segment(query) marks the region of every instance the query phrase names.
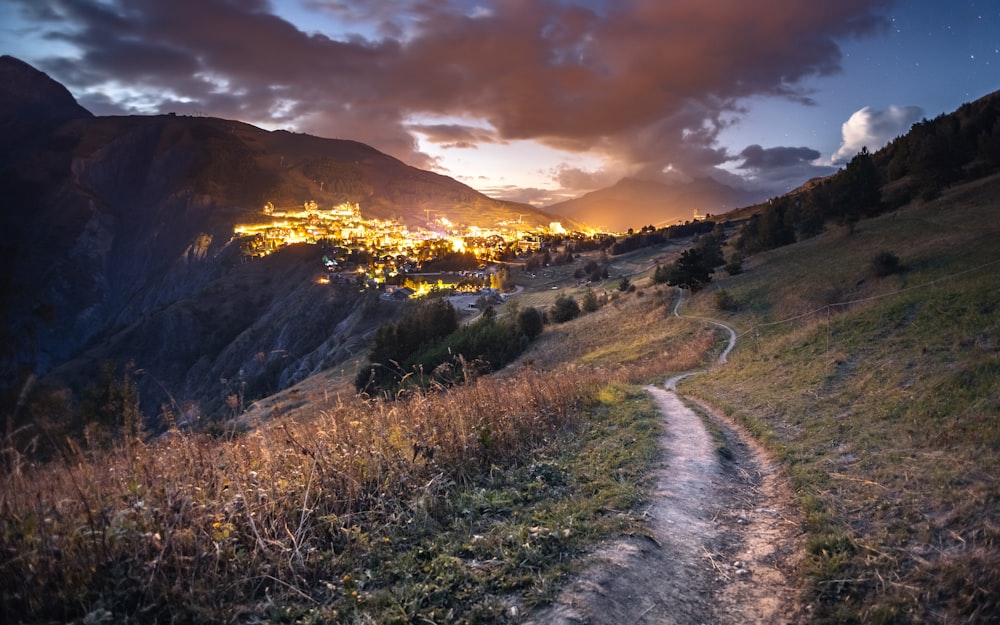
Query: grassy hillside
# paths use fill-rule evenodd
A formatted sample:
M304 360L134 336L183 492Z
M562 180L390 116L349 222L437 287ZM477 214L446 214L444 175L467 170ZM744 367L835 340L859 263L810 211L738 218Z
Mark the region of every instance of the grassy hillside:
M654 405L637 386L705 365L725 343L718 329L697 320L672 317L674 291L650 284L651 269L680 252L674 243L612 258L607 282L589 287L572 278L577 262L531 275L513 272L524 290L517 305L549 306L560 294L581 300L588 287L600 292L604 306L565 324L550 324L517 364L461 387L391 402L354 400L348 392L351 369L327 372L259 406L264 422L217 439L178 431L151 441L126 422L118 432L89 431L87 440L58 444L63 456L46 464L30 464L7 431L0 485L0 594L5 621L161 619L182 622L517 622L526 609L547 599L587 547L608 534L644 531L637 514L660 426ZM1000 488L995 469L1000 451L1000 258L998 254L1000 177L992 177L868 221L748 258L740 276L722 276L686 302L681 312L727 320L741 335L726 365L682 382L680 389L732 414L774 451L793 480L806 521L808 556L803 570L815 623L997 623L1000 558ZM871 262L882 251L898 256L901 270L878 277ZM618 291L621 276L629 276L636 290Z
M215 438L179 430L151 440L126 418L117 431L90 427L84 440L46 440L62 454L48 463L32 463L7 431L0 469L0 609L4 622L174 622L515 623L529 607L546 600L586 548L605 536L642 531L641 515L634 512L644 495L645 471L656 455L661 422L651 398L628 382L654 380L704 363L716 337L696 323L668 319L668 293L623 294L603 309L543 333L544 346L521 364L446 392L431 392L397 401L364 401L342 393L345 385L323 373L308 390L291 389L269 411L286 412L248 430ZM612 349L628 341L633 350Z
M679 390L705 399L738 418L777 452L794 480L807 521L810 578L817 622L858 623L1000 623L1000 481L996 472L1000 453L1000 250L1000 177L995 176L946 191L936 200L911 204L893 213L859 223L853 235L842 227L801 243L749 258L744 275L722 278L691 300L684 312L722 318L740 333L738 346L724 367L684 382ZM898 256L902 270L882 278L874 274L871 260L883 250ZM715 307L722 291L739 309L724 313Z

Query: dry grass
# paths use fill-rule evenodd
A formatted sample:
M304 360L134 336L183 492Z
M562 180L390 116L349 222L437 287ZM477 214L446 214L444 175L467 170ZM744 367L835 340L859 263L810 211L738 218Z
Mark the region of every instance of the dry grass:
M538 345L521 359L543 369L571 362L576 367L619 372L623 379L635 383L648 383L669 374L698 368L709 362L714 351L722 348L721 335L714 328L698 321L672 317L672 307L676 296L673 290L661 287L649 288L646 280L636 280L645 288L634 294L618 296L594 313L584 315L572 323L550 326L538 341Z
M122 620L188 622L226 622L248 618L309 622L403 622L450 607L449 622L516 621L516 612L498 597L511 592L530 603L545 597L577 552L598 537L632 522L627 511L641 495L641 473L656 449L656 412L644 394L607 390L614 382L647 381L707 358L696 351L714 343L711 333L694 332L696 347L686 345L693 329L665 314L666 297L627 297L601 311L547 331L549 343L539 345L525 361L467 385L390 402L320 395L314 388L306 405L224 438L174 431L152 442L125 438L106 450L85 450L70 444L61 459L36 466L12 448L6 449L0 499L0 590L6 622ZM617 351L611 346L628 335L631 348ZM575 480L585 496L572 493Z
M140 619L222 620L234 607L289 594L308 601L325 599L314 594L323 581L339 580L354 556L370 552L377 537L390 541L401 517L431 522L444 484L475 480L493 466L515 466L561 428L571 426L594 383L584 375L540 376L528 371L505 383L485 378L441 396L418 396L403 402L350 402L329 406L308 422L277 419L250 433L224 441L175 431L155 442L126 441L105 452L70 452L61 461L33 467L8 448L8 469L2 476L0 539L2 594L6 615L13 619L66 620L106 610Z

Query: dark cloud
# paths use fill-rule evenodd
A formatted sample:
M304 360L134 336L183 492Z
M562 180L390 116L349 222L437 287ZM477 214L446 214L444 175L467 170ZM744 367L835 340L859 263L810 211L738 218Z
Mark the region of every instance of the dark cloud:
M766 149L759 145L754 144L747 147L739 155L744 159L739 169L747 169L760 170L796 166L814 161L820 158L820 153L816 150L805 147L778 147Z
M450 148L474 148L483 143L497 143L495 133L490 130L479 127L459 124L407 124L407 129L422 135L429 141Z
M756 188L767 191L774 195L785 193L808 179L829 175L837 171L834 167L816 163L821 155L819 151L806 147L781 147L765 148L755 144L747 147L740 152L741 163L737 164L738 169L746 172L746 177Z
M180 104L209 114L274 125L292 125L310 133L361 140L418 166L430 162L418 150L411 129L456 146L483 141L534 139L553 147L602 155L610 162L604 177L613 173L656 175L668 167L699 176L733 159L715 143L719 133L740 110L741 99L765 94L809 102L803 80L840 71L839 39L869 35L886 26L880 12L891 0L847 0L815 3L798 0L608 0L570 3L564 0L396 0L385 2L311 0L311 7L341 19L348 34L326 35L302 30L280 17L262 0L50 0L40 8L35 0L15 0L30 20L45 27L49 37L74 45L80 52L80 59L42 59L35 62L78 92L98 85L119 110L153 108L158 94L164 110L180 110ZM496 133L438 126L407 126L420 114L481 119ZM115 92L115 85L128 85L130 92ZM447 132L470 134L446 140ZM136 89L148 95L132 100Z

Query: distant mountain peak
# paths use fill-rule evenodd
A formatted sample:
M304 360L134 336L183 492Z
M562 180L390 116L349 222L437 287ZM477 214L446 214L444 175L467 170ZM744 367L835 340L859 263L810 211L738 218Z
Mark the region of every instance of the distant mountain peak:
M745 190L733 188L708 177L696 178L686 181L677 180L665 182L633 177L625 177L609 187L593 191L575 199L548 206L545 210L561 215L610 231L623 231L648 225L665 226L692 220L697 213L703 216L709 214L717 215L761 200Z

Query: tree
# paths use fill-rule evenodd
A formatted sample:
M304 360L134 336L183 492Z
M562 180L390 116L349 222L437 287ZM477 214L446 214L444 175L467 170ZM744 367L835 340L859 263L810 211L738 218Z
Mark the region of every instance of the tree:
M670 268L667 284L696 291L711 281L711 274L714 270L706 262L703 250L696 248L690 248L683 251L678 259Z
M395 377L401 374L400 369L403 364L420 350L439 341L453 332L458 328L458 315L454 308L445 299L433 299L412 308L398 323L385 324L376 330L373 349L369 356L370 367L360 369L355 380L355 385L358 391L367 391L380 388Z
M593 312L599 309L600 305L595 292L591 289L587 289L582 299L582 310L585 312Z
M670 266L657 264L655 267L653 274L652 279L655 284L662 284L667 282L670 276Z
M721 266L725 264L725 259L722 251L722 247L726 242L726 237L724 229L721 224L716 224L711 232L697 235L695 239L695 247L703 251L705 265L713 268Z
M548 313L549 319L556 323L562 323L573 319L580 315L580 310L579 306L575 299L569 296L560 295L549 309Z
M141 437L144 416L141 413L137 379L142 373L135 369L134 362L129 361L119 369L115 363L108 361L101 365L98 385L87 388L84 393L82 412L84 421L95 423L109 435L122 435L125 439Z
M874 215L881 212L881 186L879 173L866 146L850 161L843 172L839 183L841 191L841 221L847 225L853 232L853 227L861 217Z
M769 201L768 206L760 213L752 215L742 229L740 238L737 245L738 249L748 252L771 249L795 242L795 230L786 220L787 198L776 198Z
M520 335L525 336L530 340L534 339L542 332L544 324L544 318L542 312L534 307L528 307L521 310L516 317L517 321L517 328Z

